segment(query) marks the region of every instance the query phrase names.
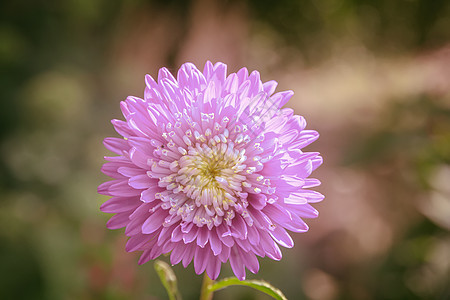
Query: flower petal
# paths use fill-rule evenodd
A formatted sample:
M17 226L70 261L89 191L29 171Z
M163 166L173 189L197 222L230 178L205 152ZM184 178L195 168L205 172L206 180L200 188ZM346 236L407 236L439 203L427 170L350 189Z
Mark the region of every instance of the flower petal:
M279 225L277 226L276 226L274 230L270 232L269 233L276 242L282 246L286 247L287 248L292 248L294 245L294 243L292 239L285 229L284 229Z
M145 189L151 186L154 181L154 180L150 178L147 174L142 174L144 175L139 175L131 177L128 182L130 186L136 189Z
M109 150L117 154L122 155L124 151L126 151L130 148L128 144L127 140L116 138L105 138L103 142L104 146Z
M242 260L239 250L238 250L234 248L232 249L231 250L230 256L229 258L231 267L236 277L240 280L245 280L246 276L245 271L245 266Z
M140 204L138 200L137 202L135 197L112 197L112 198L105 202L100 206L100 210L103 212L108 213L114 213L127 212L136 209Z
M162 225L162 223L166 215L164 214L159 210L160 211L155 211L150 217L146 219L142 226L142 232L145 234L149 234L159 229Z

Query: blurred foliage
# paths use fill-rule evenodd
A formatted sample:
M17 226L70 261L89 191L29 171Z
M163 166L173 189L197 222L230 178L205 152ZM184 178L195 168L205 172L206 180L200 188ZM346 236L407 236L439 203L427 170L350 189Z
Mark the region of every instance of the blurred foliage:
M107 120L118 116L118 95L112 95L113 84L108 76L114 56L110 52L124 23L141 13L156 16L169 10L172 18L180 23L174 34L185 39L190 25L188 17L197 1L112 1L102 0L38 1L11 0L0 2L0 194L0 283L0 299L156 299L164 299L165 293L151 267L138 267L135 255L124 253L124 240L121 233L107 231L104 226L107 217L98 212L98 205L106 199L96 194L96 186L106 178L99 175L102 154L101 139L112 132ZM307 251L298 248L287 253L282 266L287 274L276 273L276 262L264 260L260 263L267 272L264 278L279 288L291 299L306 298L298 279L309 268L324 269L314 273L318 279L337 284L335 299L414 299L445 298L449 256L445 254L449 244L449 230L431 218L424 217L411 198L440 190L432 183L436 170L450 165L450 114L448 96L423 95L415 99L388 100L378 120L368 128L352 128L342 165L364 171L383 190L388 190L385 207L392 207L392 211L386 213L390 226L403 225L387 252L363 264L346 269L347 264L334 273L333 266L313 262ZM251 34L262 33L282 48L295 49L311 64L328 58L334 50L345 42L361 43L376 53L394 52L407 55L444 45L450 41L450 1L409 0L395 1L351 0L303 1L262 1L246 0ZM177 266L175 270L184 299L197 299L201 279L193 276L192 266L187 269ZM217 292L217 299L265 299L244 289ZM166 65L173 66L180 51L181 38L173 49L163 54ZM287 67L293 53L287 51L283 61ZM238 1L221 1L220 5L226 8ZM331 247L324 239L315 247ZM221 276L231 275L230 269L225 268Z
M359 143L353 141L344 163L357 165L366 167L372 164L378 165L382 164L391 165L397 161L402 160L401 171L415 176L412 185L417 184L419 189L428 189L432 186L429 181L435 168L443 164L450 164L450 109L447 104L449 100L425 95L416 99L405 99L401 101L391 101L379 118L384 121L375 128L369 128L358 132L360 136L356 139Z
M284 0L278 1L262 0L248 0L251 7L251 12L263 23L276 31L277 35L283 39L285 43L301 48L308 58L316 60L328 55L334 45L342 40L361 38L365 45L372 49L383 52L399 52L421 47L434 47L446 43L450 38L449 27L450 3L445 0L428 1L424 0L379 1L371 0L336 0L318 1L310 0L302 1Z
M403 218L409 214L404 211L412 205L413 195L435 191L443 188L436 185L434 173L440 168L450 166L450 109L446 98L437 98L425 95L414 100L392 101L380 116L381 122L371 129L367 128L358 131L359 137L351 140L352 146L344 159L346 164L363 168L374 175L372 179L381 186L387 187L380 179L392 181L398 188L409 190L410 198L401 199L391 193L386 201L397 204L398 211L392 214L392 218ZM400 237L396 239L390 251L383 260L377 264L375 273L368 270L362 273L369 275L365 284L370 287L370 293L376 299L446 299L450 290L448 286L450 255L448 244L450 240L449 228L443 228L440 223L421 217L411 222ZM445 248L443 257L432 257L440 246ZM437 213L448 219L448 213L443 210ZM433 263L443 266L444 270L439 270ZM344 299L352 298L350 294L343 297ZM421 201L430 202L424 196ZM448 182L449 178L445 177L442 182ZM396 220L389 220L394 224Z

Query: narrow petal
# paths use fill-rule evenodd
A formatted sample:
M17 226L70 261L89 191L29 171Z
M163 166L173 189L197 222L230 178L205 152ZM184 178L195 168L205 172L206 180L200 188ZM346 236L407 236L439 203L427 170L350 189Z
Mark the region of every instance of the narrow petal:
M231 238L231 233L225 224L221 223L223 224L217 227L216 228L217 235L224 245L231 247L234 245L234 241L232 237Z
M266 94L271 95L273 94L278 84L276 81L272 80L271 81L265 82L263 85L264 92L266 92Z
M282 258L282 254L279 248L275 242L272 239L268 233L261 233L260 236L261 245L264 250L269 257L275 260L279 260Z
M154 182L154 180L150 178L147 174L142 174L144 175L139 175L131 177L128 182L130 186L136 189L145 189L151 186Z
M115 138L105 138L103 142L104 146L109 150L119 155L124 154L122 153L130 148L127 141L123 139Z
M183 233L181 231L181 225L177 225L179 226L176 226L174 230L173 230L171 234L171 238L172 242L177 242L181 241L183 237Z
M174 265L178 264L182 260L187 249L185 245L180 243L178 243L177 246L175 246L170 256L170 262Z
M249 227L248 228L248 239L250 243L250 244L255 245L259 245L260 240L259 233L256 227L257 226L251 226Z
M204 248L208 241L209 235L210 235L210 231L208 230L206 226L205 227L199 228L197 238L197 245L203 248Z
M231 248L231 253L229 258L231 267L236 277L240 280L245 280L246 276L245 271L245 266L242 260L242 258L238 250L233 248L232 250Z
M146 235L136 235L132 237L127 241L125 248L127 252L132 252L137 250L141 250L141 247L151 240L150 236Z
M145 234L149 234L155 231L161 227L163 221L166 216L161 210L157 210L159 211L156 211L143 223L142 228L142 232Z
M319 135L317 131L311 130L303 130L298 136L296 140L292 142L289 146L289 149L301 149L310 144L319 138Z
M141 256L138 262L139 265L141 265L145 263L151 259L151 251L153 248L154 244L156 244L156 240L154 239L152 240L150 240L146 246L147 246L147 250L144 250L144 251Z
M155 200L155 195L156 193L161 191L161 189L160 188L156 186L152 186L152 187L145 190L141 192L140 200L145 203L147 203L151 202Z
M122 164L114 162L106 162L101 168L101 172L110 177L117 179L124 179L125 177L125 176L119 173L118 170L122 165Z
M245 263L245 265L251 272L255 274L258 272L259 268L259 263L257 258L254 253L250 252L246 252L241 250L239 250L244 263Z
M183 235L183 241L186 243L190 243L196 239L198 234L199 228L196 226L194 226L191 230Z
M232 226L230 226L232 235L233 236L240 239L246 239L247 237L248 232L247 231L247 227L245 222L240 215L237 215L232 221Z
M222 248L222 250L219 254L218 256L220 261L223 263L226 263L229 259L231 251L231 247L228 247L224 245Z
M216 233L217 232L211 232L209 236L209 241L211 249L212 250L214 255L217 256L222 250L222 243Z
M191 244L186 246L186 250L183 257L182 262L182 263L185 268L189 265L192 260L194 256L195 250L198 247L193 244Z
M136 196L140 194L140 191L137 190L129 186L127 180L116 180L114 181L106 182L98 187L98 192L101 194L119 197L127 197Z
M216 280L220 273L221 267L221 262L217 259L212 256L210 256L206 270L206 271L208 275L212 280Z
M210 251L206 248L196 247L194 259L194 265L195 273L199 275L205 271L209 259Z
M117 213L129 211L136 209L140 204L139 201L136 201L136 197L113 197L101 205L100 208L101 211L107 213Z
M124 227L128 224L129 220L128 215L129 217L129 213L127 212L123 212L125 213L119 213L110 218L106 224L108 229L118 229Z
M292 239L285 229L284 229L279 225L277 226L276 226L274 230L270 232L269 233L276 242L282 246L286 247L287 248L292 248L294 245L294 243Z
M117 133L118 133L124 137L127 138L135 134L134 133L130 128L129 128L127 123L121 120L113 119L111 122L113 125Z
M131 177L139 175L142 175L147 172L146 171L140 168L132 167L126 167L122 166L117 169L117 172L124 176L129 177Z

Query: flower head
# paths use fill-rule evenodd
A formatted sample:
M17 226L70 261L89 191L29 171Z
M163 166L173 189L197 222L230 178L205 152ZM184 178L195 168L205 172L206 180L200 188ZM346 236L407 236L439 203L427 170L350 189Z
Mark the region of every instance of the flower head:
M292 247L294 242L287 231L304 232L309 228L301 218L314 218L319 213L309 204L323 200L323 195L308 189L321 183L316 179L308 177L323 161L318 152L304 152L300 150L318 138L318 132L305 129L305 118L294 114L292 109L280 109L293 95L292 90L273 94L277 84L274 80L263 83L258 72L254 71L249 75L246 67L227 76L226 64L207 62L202 73L191 63L182 64L175 79L166 68L160 69L157 82L147 74L144 99L129 97L120 104L126 121L112 120L114 127L123 138L105 138L104 146L119 156L107 157L101 172L115 179L99 185L98 192L112 197L101 206L101 211L116 214L106 223L109 229L125 227L125 234L130 237L126 246L126 251L143 251L139 263L143 263L169 252L172 265L182 262L185 267L193 260L196 274L205 272L214 280L218 277L222 263L230 262L233 272L242 281L245 277L245 267L255 274L259 268L257 256L279 260L282 256L279 246Z

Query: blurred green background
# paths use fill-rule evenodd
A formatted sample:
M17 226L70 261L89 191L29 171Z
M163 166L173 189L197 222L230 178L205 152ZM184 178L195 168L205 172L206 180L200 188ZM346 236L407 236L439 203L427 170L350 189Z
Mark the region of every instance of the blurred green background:
M317 206L321 216L309 222L311 229L307 234L294 234L295 248L283 250L284 258L279 262L262 259L260 273L248 278L264 278L282 290L289 299L450 299L450 2L442 0L372 0L278 1L258 0L236 1L124 1L90 0L46 1L6 0L0 3L0 299L167 299L151 263L137 267L137 254L126 253L123 230L109 231L104 227L108 216L97 209L106 198L96 194L96 186L108 178L100 173L103 155L107 154L101 143L105 136L116 136L108 120L120 117L119 102L129 95L143 96L144 74L157 75L158 68L165 66L174 71L185 61L194 62L202 69L206 59L228 63L230 73L243 66L261 71L263 81L276 79L280 90L291 89L296 93L288 105L308 120L310 129L318 129L322 137L307 149L323 153L325 164L314 174L324 182L319 189L327 198ZM186 299L198 299L201 278L194 276L193 268L175 266L180 288ZM270 299L261 293L241 286L216 293L215 299ZM222 270L222 277L232 274L228 266Z

